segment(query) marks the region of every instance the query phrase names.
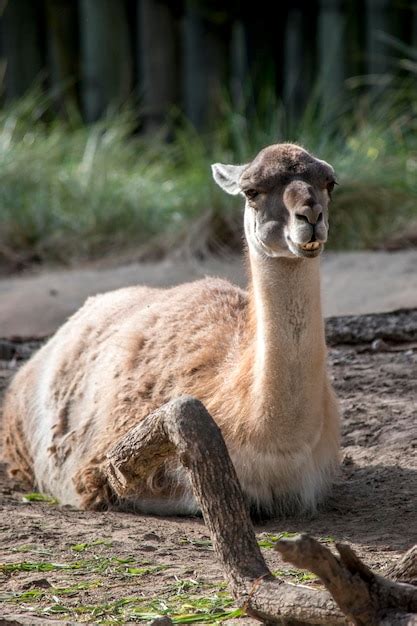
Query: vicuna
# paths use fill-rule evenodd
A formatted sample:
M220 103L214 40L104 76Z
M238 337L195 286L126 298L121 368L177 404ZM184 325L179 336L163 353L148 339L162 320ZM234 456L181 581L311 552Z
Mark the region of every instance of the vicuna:
M131 427L168 400L187 393L202 401L221 429L242 486L250 504L262 514L275 514L296 508L313 509L331 481L338 462L339 420L337 404L326 370L326 351L321 304L319 258L328 234L328 205L335 182L333 167L293 144L276 144L263 149L251 163L240 166L213 164L214 179L229 194L242 194L246 199L244 223L250 272L248 293L221 279L210 278L164 290L142 287L126 288L91 298L18 373L6 394L3 417L5 453L11 474L26 480L65 503L88 509L112 505L158 514L194 514L197 508L184 472L174 463L162 464L132 499L116 502L104 471L107 450Z

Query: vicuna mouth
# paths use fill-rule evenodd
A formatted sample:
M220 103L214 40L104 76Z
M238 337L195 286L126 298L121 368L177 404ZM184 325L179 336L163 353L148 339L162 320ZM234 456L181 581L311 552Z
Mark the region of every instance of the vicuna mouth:
M309 258L313 258L317 256L321 253L323 248L323 244L317 241L309 242L302 244L294 243L291 238L287 235L287 240L289 248L294 255L301 257Z
M319 249L321 245L319 242L315 241L316 242L309 242L304 244L300 244L300 248L301 248L304 250L309 250L309 251L313 250L317 250Z

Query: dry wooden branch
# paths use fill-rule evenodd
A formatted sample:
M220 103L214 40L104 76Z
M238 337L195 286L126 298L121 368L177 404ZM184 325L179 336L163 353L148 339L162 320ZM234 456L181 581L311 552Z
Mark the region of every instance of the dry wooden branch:
M247 506L225 444L219 429L201 402L191 397L183 397L166 404L129 431L109 452L107 472L112 487L120 497L134 493L150 472L171 456L176 455L186 470L195 496L213 540L213 545L233 594L250 615L264 622L293 626L328 624L335 626L352 623L361 626L417 624L417 615L407 615L404 611L417 611L417 588L387 581L372 574L346 546L338 546L341 558L337 559L324 546L305 536L296 541L279 543L278 550L292 562L302 567L308 567L319 575L335 599L327 592L278 582L267 567L258 546ZM386 601L380 596L382 587L387 595ZM387 623L387 615L394 620Z
M411 342L416 340L417 336L417 309L401 309L392 312L384 313L375 313L363 315L353 315L332 317L326 318L326 340L329 345L347 344L371 343L377 339L392 342Z
M407 551L399 561L385 571L385 576L398 581L414 584L417 582L417 544Z
M285 559L298 567L312 571L319 577L344 613L356 626L375 626L382 624L387 615L390 614L391 624L412 624L417 623L417 587L388 580L374 573L362 562L348 545L336 543L340 558L333 555L330 550L305 534L293 540L285 538L277 543L276 548ZM407 613L416 614L407 616Z

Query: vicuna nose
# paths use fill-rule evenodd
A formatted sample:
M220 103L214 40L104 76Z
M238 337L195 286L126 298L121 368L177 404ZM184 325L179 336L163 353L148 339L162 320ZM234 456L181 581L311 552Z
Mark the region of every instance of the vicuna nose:
M303 206L295 213L295 217L298 221L308 223L314 225L321 221L323 217L322 206L319 204L315 204L312 206L306 203L307 204Z

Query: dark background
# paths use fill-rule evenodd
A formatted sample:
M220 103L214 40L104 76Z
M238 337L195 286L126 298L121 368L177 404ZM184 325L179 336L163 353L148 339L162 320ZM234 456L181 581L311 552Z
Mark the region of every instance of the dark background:
M300 116L314 93L324 108L332 109L332 103L344 93L346 78L368 75L367 83L380 82L385 73L401 72L396 55L399 45L417 46L417 2L402 0L313 0L309 2L232 1L228 2L188 0L162 1L152 0L3 0L0 41L5 100L9 101L24 94L36 80L55 89L58 112L62 112L71 100L80 106L85 121L90 122L100 118L108 106L123 102L134 95L144 126L159 124L174 107L186 115L197 128L204 128L221 110L226 93L234 106L255 107L268 89L282 100L289 116Z

